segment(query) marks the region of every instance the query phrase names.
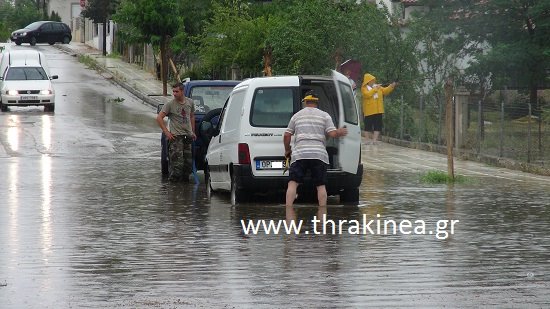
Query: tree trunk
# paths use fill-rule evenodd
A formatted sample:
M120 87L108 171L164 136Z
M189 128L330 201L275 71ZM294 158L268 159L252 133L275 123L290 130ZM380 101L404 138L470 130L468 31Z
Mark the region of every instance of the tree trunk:
M161 67L160 65L161 71L161 77L163 88L163 96L167 96L167 72L168 70L166 52L166 45L167 39L166 41L166 36L161 37L160 45L160 49Z

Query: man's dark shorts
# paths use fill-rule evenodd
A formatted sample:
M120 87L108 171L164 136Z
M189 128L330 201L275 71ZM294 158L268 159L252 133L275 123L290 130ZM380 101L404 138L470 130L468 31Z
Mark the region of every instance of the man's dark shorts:
M367 116L364 116L364 126L365 126L364 130L370 132L377 131L381 132L383 127L383 114L379 113L381 114L375 114Z
M290 166L289 173L289 180L293 180L298 183L302 183L307 171L310 170L312 180L315 186L325 185L327 181L327 164L320 160L316 159L305 159L296 161Z

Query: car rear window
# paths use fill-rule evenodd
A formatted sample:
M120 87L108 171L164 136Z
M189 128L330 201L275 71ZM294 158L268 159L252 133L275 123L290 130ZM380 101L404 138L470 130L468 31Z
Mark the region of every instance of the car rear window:
M231 85L226 86L194 86L191 90L190 98L194 100L195 108L195 112L200 113L206 113L211 110L222 107L229 96L234 87Z
M291 88L261 88L256 90L253 100L252 105L250 120L251 125L257 127L279 127L283 128L287 126L294 112L294 90Z
M43 68L39 67L10 67L7 72L5 80L48 80L48 77L46 73Z

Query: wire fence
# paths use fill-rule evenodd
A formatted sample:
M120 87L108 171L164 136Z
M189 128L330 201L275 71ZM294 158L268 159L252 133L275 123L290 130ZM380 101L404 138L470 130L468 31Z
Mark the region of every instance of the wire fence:
M509 159L548 168L550 164L550 108L545 106L541 97L534 107L524 98L511 94L501 94L500 98L484 101L470 98L461 103L454 100L453 123L455 152ZM445 116L444 99L436 100L428 100L422 97L411 100L391 96L385 99L384 129L383 135L407 141L439 145L446 145L445 136Z

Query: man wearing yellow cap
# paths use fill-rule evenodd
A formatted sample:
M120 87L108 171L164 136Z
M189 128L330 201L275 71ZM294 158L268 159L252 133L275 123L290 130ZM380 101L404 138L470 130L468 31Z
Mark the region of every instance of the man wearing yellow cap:
M394 89L396 85L396 81L385 88L378 84L375 84L376 79L373 75L366 73L364 76L363 82L361 87L362 99L362 105L364 117L364 126L366 141L367 144L371 143L369 139L369 133L372 133L372 143L376 143L383 126L383 116L384 112L383 97L391 93Z
M346 127L337 129L334 125L331 116L318 108L318 104L319 98L312 92L308 92L302 101L304 105L303 109L293 115L284 134L283 140L285 149L285 157L291 156L289 175L289 180L286 195L286 204L287 218L294 219L293 203L295 199L298 186L303 180L307 170L310 170L312 179L317 189L317 195L320 208L326 206L327 199L326 182L326 175L329 158L326 149L326 135L335 138L345 136L348 132ZM291 151L290 143L292 135L294 135L294 146Z

